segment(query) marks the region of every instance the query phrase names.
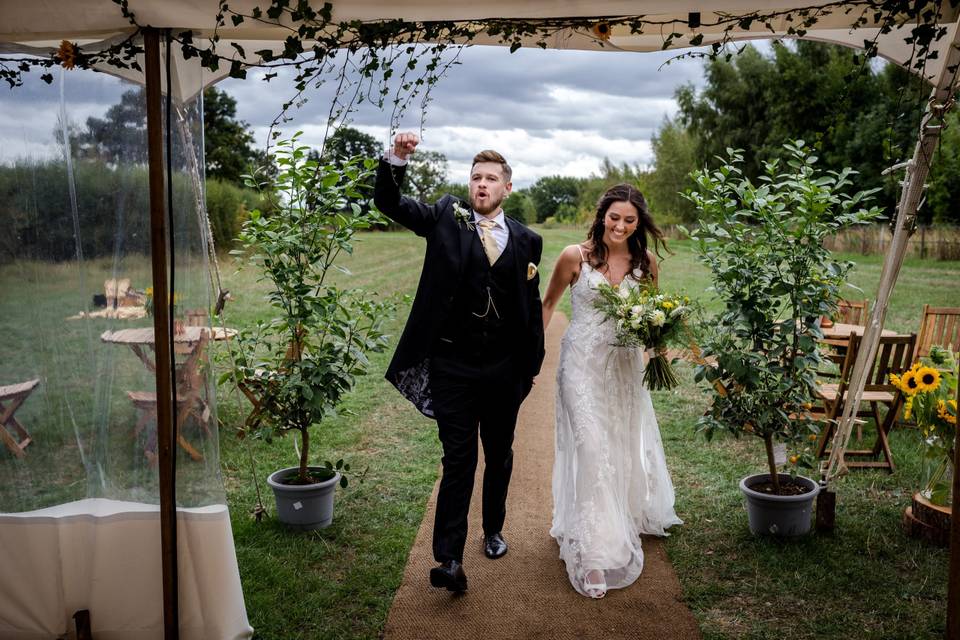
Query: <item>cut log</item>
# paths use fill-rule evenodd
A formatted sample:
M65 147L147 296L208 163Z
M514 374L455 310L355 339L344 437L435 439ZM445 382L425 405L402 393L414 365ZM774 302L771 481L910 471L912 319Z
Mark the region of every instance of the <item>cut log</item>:
M949 533L951 525L951 510L949 506L939 506L933 504L919 493L913 495L912 510L914 517L925 524L945 531Z
M907 507L904 512L902 519L902 523L906 534L911 537L921 539L945 547L949 545L949 530L944 531L938 528L932 527L920 521L914 516L912 507Z

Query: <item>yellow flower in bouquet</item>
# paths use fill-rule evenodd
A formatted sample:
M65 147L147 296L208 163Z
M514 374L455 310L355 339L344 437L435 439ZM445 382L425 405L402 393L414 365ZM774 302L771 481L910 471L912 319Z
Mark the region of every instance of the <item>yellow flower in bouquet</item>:
M644 382L650 390L671 389L679 383L664 354L668 343L681 343L685 323L695 310L689 298L663 293L651 286L632 288L615 288L607 284L601 284L598 288L596 307L608 319L615 323L617 345L623 347L644 347L649 350L651 356L644 373Z

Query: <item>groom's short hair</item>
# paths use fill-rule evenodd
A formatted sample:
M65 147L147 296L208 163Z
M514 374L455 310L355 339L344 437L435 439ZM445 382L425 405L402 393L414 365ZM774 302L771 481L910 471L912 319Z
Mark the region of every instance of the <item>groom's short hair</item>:
M504 157L496 151L492 150L484 150L474 155L472 167L478 163L487 162L497 163L500 164L507 183L511 182L512 176L512 170Z

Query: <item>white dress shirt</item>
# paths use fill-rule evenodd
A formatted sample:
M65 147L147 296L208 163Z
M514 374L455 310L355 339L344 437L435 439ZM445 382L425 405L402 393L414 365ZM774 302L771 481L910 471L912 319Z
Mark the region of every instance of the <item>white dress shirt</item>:
M408 162L406 158L402 158L395 154L392 148L389 148L383 157L388 163L394 166L405 166Z

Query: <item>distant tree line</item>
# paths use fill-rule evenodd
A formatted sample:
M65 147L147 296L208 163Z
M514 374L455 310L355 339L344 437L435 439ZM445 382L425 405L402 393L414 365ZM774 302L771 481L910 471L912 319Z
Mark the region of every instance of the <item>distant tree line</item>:
M688 85L677 90L679 112L675 120L665 122L656 136L653 176L660 180L653 193L667 211L685 219L692 214L683 203L668 199L665 192L677 192L693 187L677 166L714 167L727 147L745 150L747 175L756 179L764 160L780 157L784 140L801 139L816 150L819 166L830 171L849 166L860 173L854 178L857 189L880 188L875 201L891 216L898 200L903 170L883 176L883 170L912 157L930 85L892 63L872 63L850 48L814 42L799 41L787 45L775 42L767 55L748 44L739 55L706 63L706 84L700 92ZM959 115L951 111L931 171L925 205L919 210L919 222L960 224L960 146Z

